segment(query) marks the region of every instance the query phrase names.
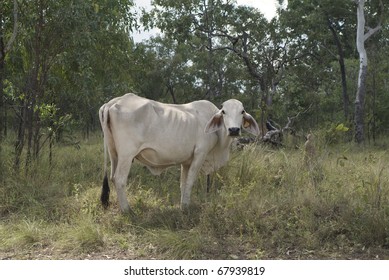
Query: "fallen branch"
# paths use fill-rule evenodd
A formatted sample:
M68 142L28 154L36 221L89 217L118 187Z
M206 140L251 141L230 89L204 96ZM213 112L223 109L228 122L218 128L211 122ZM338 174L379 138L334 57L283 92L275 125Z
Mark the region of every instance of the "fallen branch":
M312 103L308 108L303 111L298 112L295 116L291 117L287 117L287 124L282 128L276 128L275 123L273 120L269 119L266 123L267 129L268 127L268 132L262 137L262 141L266 143L271 143L272 145L279 146L283 146L282 142L283 140L283 136L286 131L290 131L290 134L295 135L296 131L292 128L292 124L294 120L300 116L300 114L305 113L310 110L311 106L312 107Z

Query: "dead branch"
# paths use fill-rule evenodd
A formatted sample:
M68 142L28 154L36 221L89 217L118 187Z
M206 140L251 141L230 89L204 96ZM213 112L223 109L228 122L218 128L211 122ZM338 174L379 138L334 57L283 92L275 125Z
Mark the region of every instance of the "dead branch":
M276 123L270 119L268 119L267 124L268 131L267 132L262 138L262 142L269 143L275 146L283 146L283 142L282 144L284 134L288 131L293 135L296 133L292 126L294 120L311 109L312 105L312 103L308 108L303 111L298 112L295 116L289 117L287 117L287 124L282 128L277 128L273 125L271 125Z

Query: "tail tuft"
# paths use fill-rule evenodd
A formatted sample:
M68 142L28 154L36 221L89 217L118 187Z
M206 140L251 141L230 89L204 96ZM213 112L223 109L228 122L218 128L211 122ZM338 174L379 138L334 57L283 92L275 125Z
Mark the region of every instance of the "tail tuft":
M110 189L109 187L107 174L105 174L103 182L101 197L101 202L104 208L104 209L108 208L109 204L109 199Z

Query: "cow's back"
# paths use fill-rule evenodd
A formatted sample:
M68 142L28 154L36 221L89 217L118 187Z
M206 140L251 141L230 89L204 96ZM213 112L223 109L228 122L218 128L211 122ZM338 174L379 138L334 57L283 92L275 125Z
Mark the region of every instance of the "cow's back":
M208 101L203 100L180 105L172 104L166 104L140 97L133 94L126 94L107 103L110 121L110 126L115 142L116 149L125 151L136 150L137 158L146 165L158 168L164 168L173 165L190 162L196 149L199 149L205 153L209 152L215 144L217 140L217 135L204 134L204 129L207 122L213 115L217 111L217 107Z

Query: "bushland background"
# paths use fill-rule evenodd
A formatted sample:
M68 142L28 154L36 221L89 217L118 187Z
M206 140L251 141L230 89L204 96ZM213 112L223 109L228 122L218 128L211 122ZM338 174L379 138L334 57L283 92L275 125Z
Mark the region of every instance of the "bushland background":
M154 7L148 12L137 11L131 1L92 0L29 1L5 0L0 6L0 259L80 259L87 258L110 259L152 258L169 259L319 259L385 259L389 257L388 131L389 123L388 7L385 1L281 1L275 18L267 20L258 9L223 0L152 1ZM266 121L270 121L284 136L273 145L260 141L234 150L229 164L213 175L211 191L206 193L206 179L200 175L192 195L193 206L187 214L179 210L179 168L171 168L158 177L153 177L141 166L134 166L129 177L128 196L136 216L121 215L115 203L105 212L99 204L103 159L102 137L96 112L103 103L127 92L133 92L151 99L172 103L182 103L205 98L217 104L228 98L238 98L258 121L263 135L267 132ZM143 28L158 28L161 32L158 36L136 43L132 36ZM308 133L313 134L314 156L307 164L304 144Z

